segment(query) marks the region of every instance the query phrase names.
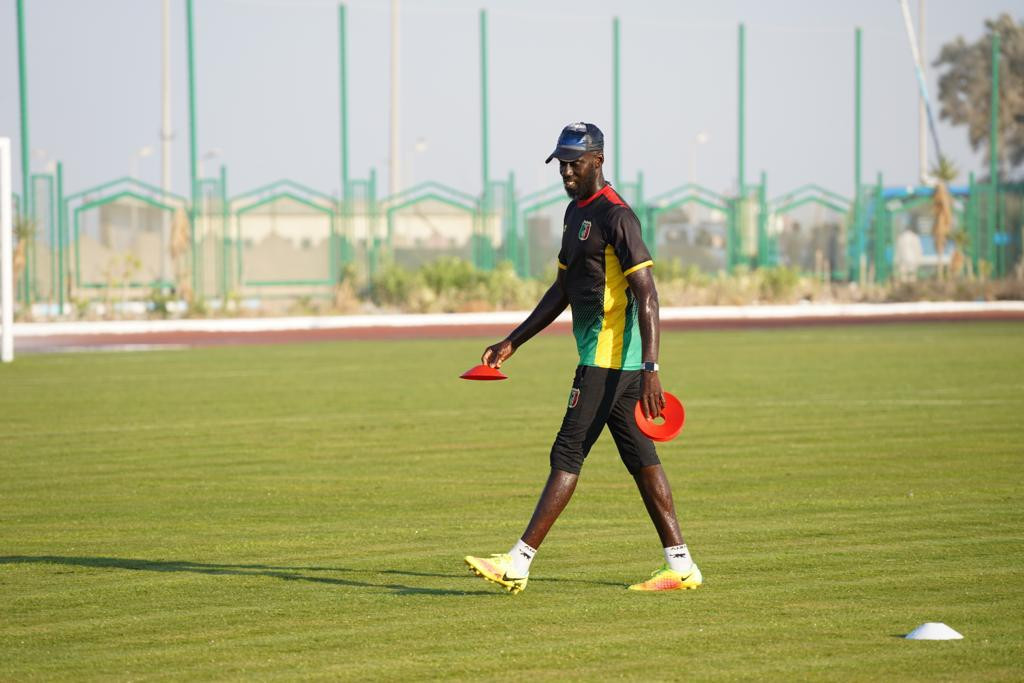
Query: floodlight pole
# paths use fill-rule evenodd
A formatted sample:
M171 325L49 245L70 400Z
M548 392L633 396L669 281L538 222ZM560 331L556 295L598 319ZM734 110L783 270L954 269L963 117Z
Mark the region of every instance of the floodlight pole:
M0 361L7 363L12 362L14 357L13 336L13 289L14 285L13 270L13 246L11 160L11 142L9 138L0 138L0 310Z
M171 126L171 76L170 63L171 57L170 0L163 0L162 7L162 63L161 76L162 106L160 138L161 142L161 188L164 195L162 201L166 201L171 192L171 162L173 133ZM169 262L170 236L170 219L166 212L162 212L160 248L160 279L162 283L166 282L172 266Z
M30 146L28 112L28 92L24 0L16 0L19 79L20 125L20 148L23 193L21 213L25 214L30 203L29 196L31 191L30 174Z
M171 119L171 93L170 52L171 48L170 31L170 0L163 0L162 13L162 52L161 84L162 98L161 131L161 188L165 195L169 194L171 189L171 144L172 140Z
M488 205L489 193L489 148L488 61L487 22L486 10L481 9L479 14L480 28L480 60L481 90L481 150L482 182L483 188L481 197L485 207Z
M613 21L613 142L613 177L616 184L620 184L621 174L621 126L620 109L621 87L620 56L620 19L614 16Z
M338 4L339 54L340 140L340 162L341 184L340 198L347 201L349 197L349 171L348 126L347 77L346 50L346 6L342 3Z
M192 261L192 283L193 297L198 295L198 273L196 253L196 228L199 198L197 173L198 169L197 146L196 113L195 58L194 23L193 0L186 0L187 57L189 101L190 170L190 242Z
M859 281L861 277L860 269L865 247L865 240L864 227L862 223L861 191L862 179L862 120L861 115L862 105L861 98L862 76L861 64L862 60L862 29L858 26L855 31L854 90L854 192L853 225L856 232L854 237L856 246L855 257L851 259L850 266L855 273L854 280Z
M738 190L739 196L742 200L746 195L745 173L745 25L740 22L738 30Z
M389 158L389 194L393 195L398 193L401 189L400 166L400 129L399 124L400 106L399 99L400 95L399 78L400 44L399 0L391 0L390 31L390 77Z
M919 92L918 123L919 167L919 177L922 184L926 183L928 176L927 123L926 103L923 93ZM919 0L918 31L918 51L920 55L925 56L925 37L926 23L925 19L926 5L926 0ZM923 58L921 64L922 79L926 77L927 62Z

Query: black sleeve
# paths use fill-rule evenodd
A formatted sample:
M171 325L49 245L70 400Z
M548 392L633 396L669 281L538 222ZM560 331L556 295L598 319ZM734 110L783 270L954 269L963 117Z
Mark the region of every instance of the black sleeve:
M622 268L623 273L627 275L641 268L653 265L653 261L649 252L643 241L641 227L638 219L632 210L624 206L616 206L609 212L609 233L606 240L613 248Z

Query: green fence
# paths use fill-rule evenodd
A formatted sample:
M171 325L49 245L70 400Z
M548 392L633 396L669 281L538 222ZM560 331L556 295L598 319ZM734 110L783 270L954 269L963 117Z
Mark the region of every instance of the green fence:
M34 174L28 212L36 228L25 249L26 263L17 288L19 303L50 314L68 310L68 302L102 298L143 299L155 290L169 294L190 282L196 299L222 303L230 298L263 299L329 295L346 277L367 284L383 264L413 269L438 258L461 258L486 271L507 260L521 277L549 277L561 234L561 215L568 200L559 184L528 195L517 195L513 178L492 182L484 198L430 181L389 197L377 198L375 173L364 180L350 180L346 200L287 179L228 197L226 170L218 177L199 181L195 211L188 199L131 178L122 178L63 196L60 174ZM623 194L632 199L647 243L656 260L676 260L709 271L782 265L818 273L832 280L885 282L894 277L894 248L901 231L914 230L928 241L933 188L886 187L880 175L874 185L861 187L859 202L812 183L769 198L765 175L742 197L725 195L692 183L645 198L642 177L624 185ZM954 233L963 232L968 271L983 277L1004 277L1020 262L1024 209L1024 185L975 183L972 175L967 186L954 186ZM173 254L173 224L189 217L186 253ZM793 217L810 206L825 212L815 225L803 226ZM794 252L794 240L805 242Z

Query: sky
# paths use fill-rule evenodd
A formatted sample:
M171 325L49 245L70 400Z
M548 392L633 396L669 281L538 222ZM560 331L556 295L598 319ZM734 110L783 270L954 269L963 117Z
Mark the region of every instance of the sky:
M543 164L564 124L582 119L596 123L606 132L608 176L613 166L612 20L619 17L621 36L621 167L624 181L642 175L648 197L683 184L692 178L720 193L737 186L737 32L742 21L746 35L746 181L753 184L764 171L771 197L813 181L849 197L854 188L854 29L863 29L863 182L873 182L879 172L890 186L916 183L918 163L918 90L898 0L725 0L704 2L661 0L566 2L558 0L401 0L399 58L401 186L431 179L475 195L482 189L479 10L486 9L488 25L490 176L500 180L512 174L521 195L557 183L557 166ZM195 0L197 145L207 177L225 165L232 196L285 177L336 195L340 186L338 14L335 0ZM75 192L131 173L150 183L160 183L161 69L161 0L26 0L29 133L33 172L43 172L56 160L63 162L66 192ZM350 176L363 179L375 168L383 195L388 189L390 0L349 0L347 10ZM1024 19L1022 0L926 0L925 60L930 66L943 44L961 36L972 42L983 34L984 20L1005 13ZM172 191L187 195L189 146L185 0L172 0ZM21 189L16 0L0 0L0 135L13 138L15 188ZM969 148L966 129L938 122L942 150L964 171L984 172L982 156ZM928 85L934 99L938 74L929 66ZM915 19L921 0L908 0Z

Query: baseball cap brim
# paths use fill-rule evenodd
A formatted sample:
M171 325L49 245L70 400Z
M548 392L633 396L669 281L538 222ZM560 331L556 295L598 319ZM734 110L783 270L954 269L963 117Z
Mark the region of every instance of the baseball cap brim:
M557 158L561 161L574 161L586 153L586 150L577 148L562 147L560 146L555 149L547 158L545 163L549 163L553 159Z

